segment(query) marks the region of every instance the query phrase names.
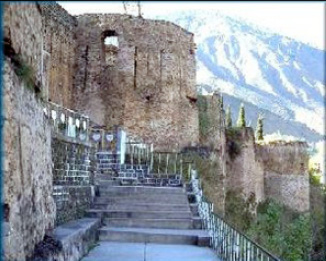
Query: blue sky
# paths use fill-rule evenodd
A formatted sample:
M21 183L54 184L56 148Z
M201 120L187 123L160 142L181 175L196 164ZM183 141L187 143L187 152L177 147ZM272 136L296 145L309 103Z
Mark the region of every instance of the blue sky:
M250 22L271 30L282 35L288 36L303 42L308 43L320 49L325 49L325 3L317 2L141 2L143 15L145 18L150 16L164 14L171 11L199 9L208 10L216 10L233 17L239 17ZM110 1L104 2L61 2L57 2L64 7L71 14L76 15L86 13L123 13L124 11L122 2L114 2Z

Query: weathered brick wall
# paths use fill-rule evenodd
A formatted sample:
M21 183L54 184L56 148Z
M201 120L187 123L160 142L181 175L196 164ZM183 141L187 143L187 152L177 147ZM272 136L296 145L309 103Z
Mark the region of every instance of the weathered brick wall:
M45 77L44 84L48 90L48 98L53 102L61 105L67 108L73 109L73 84L75 72L76 50L76 32L77 22L76 18L72 16L58 4L47 2L39 5L42 13L43 47L43 51L42 55L43 59L43 69Z
M6 260L23 260L32 254L35 244L42 240L46 231L54 227L55 211L55 206L52 195L51 141L51 133L48 121L43 111L44 105L40 98L43 92L41 68L42 44L42 19L38 7L34 4L12 4L5 4L4 13L5 60L3 71L3 98L4 104L3 109L4 125L3 129L4 133L3 141L4 147L4 184L3 189L4 203L7 209L5 219L8 225L8 232L4 240L5 256ZM40 93L36 96L35 89L39 89ZM20 71L20 77L17 76L17 71Z
M181 28L169 22L152 20L147 20L126 15L106 15L86 15L78 16L78 29L76 34L78 43L77 54L77 69L75 87L78 92L76 99L76 108L89 115L94 121L108 126L123 125L129 133L136 134L144 139L147 143L153 142L160 148L169 147L178 148L198 141L198 115L195 103L196 98L195 81L195 61L193 35ZM109 33L117 35L119 44L118 48L105 46L104 39Z
M53 178L54 182L54 198L56 205L56 225L59 225L68 221L83 217L87 209L89 209L94 197L94 179L95 163L94 159L95 155L95 148L87 144L67 142L61 138L53 138L52 141Z
M310 206L309 201L309 194L310 187L309 182L308 165L309 157L306 150L307 148L307 144L300 142L295 142L291 143L280 143L258 146L257 148L257 152L263 164L264 172L265 195L268 197L273 198L293 209L299 211L308 211Z

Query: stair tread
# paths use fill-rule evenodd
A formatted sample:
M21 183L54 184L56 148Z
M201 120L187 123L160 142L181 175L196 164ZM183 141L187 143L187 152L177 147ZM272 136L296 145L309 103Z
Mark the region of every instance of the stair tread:
M175 235L190 236L209 237L209 235L207 231L198 229L167 229L147 228L143 228L117 227L108 227L106 226L101 228L98 230L105 232L121 232L138 233L149 234L170 235Z
M174 211L176 210L170 211L151 211L135 210L118 210L102 209L90 209L86 212L131 212L148 213L161 213L159 214L166 213L191 213L191 211Z
M182 190L185 188L181 187L156 187L140 186L129 186L125 185L127 186L112 186L109 188L122 188L120 189L129 188L136 188L134 189L141 188L147 189L149 188L153 188L165 190Z
M189 221L187 220L191 221L194 219L190 218L173 218L169 219L163 218L159 219L151 218L106 218L104 219L111 220L133 220L138 221L136 220L143 221Z
M181 206L189 206L186 204L182 204L166 203L133 203L131 206L131 207L136 206L168 206L176 206L174 207ZM119 205L126 206L131 205L126 202L118 203L112 203L108 202L110 203L93 203L96 205L109 205L107 206L115 205L113 206Z

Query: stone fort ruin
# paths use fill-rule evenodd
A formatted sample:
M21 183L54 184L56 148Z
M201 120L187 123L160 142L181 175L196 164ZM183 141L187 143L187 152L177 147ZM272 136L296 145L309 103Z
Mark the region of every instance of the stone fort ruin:
M212 159L219 163L216 172L218 179L217 208L223 212L225 193L230 188L241 187L247 197L254 193L258 201L272 197L300 211L309 210L309 186L307 176L308 161L304 144L268 146L256 146L252 132L246 128L239 139L243 141L242 152L234 162L228 155L228 140L224 126L224 112L217 97L211 97L206 111L215 119L206 137L200 139L196 86L196 66L194 34L170 22L117 14L90 14L71 16L58 4L26 3L22 4L6 3L3 8L4 28L3 40L4 46L3 81L3 136L4 146L3 163L5 223L4 247L6 260L30 260L45 239L45 235L53 235L53 231L66 222L83 217L97 195L96 175L103 162L121 165L122 158L106 158L105 150L122 151L136 153L138 158L131 158L132 164L150 160L153 151L149 144L154 144L160 162L166 152L175 153L172 157L165 156L166 162L174 162L176 171L177 153L183 149L200 144L212 148ZM58 252L51 253L59 260L79 260L89 246L95 242L96 236L92 231L100 226L99 222L86 223L85 230L90 238L86 243L81 238L73 238ZM149 169L132 169L131 176L144 174ZM125 148L124 133L128 136L129 147ZM160 176L155 182L166 182ZM103 157L96 154L104 151ZM153 182L148 177L144 182ZM285 154L280 160L279 153ZM188 165L180 170L188 170ZM166 163L165 172L169 170Z

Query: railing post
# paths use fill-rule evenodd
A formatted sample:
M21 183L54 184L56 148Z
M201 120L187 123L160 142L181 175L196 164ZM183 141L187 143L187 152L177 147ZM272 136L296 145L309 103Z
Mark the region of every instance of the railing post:
M180 162L180 175L182 181L183 178L183 161L181 157Z
M169 173L168 172L169 158L169 154L166 154L166 163L165 174Z
M190 163L188 163L188 180L192 179L191 178L191 168L192 164Z
M154 170L153 169L154 159L153 144L151 144L150 153L150 171Z
M137 149L138 161L138 165L142 164L141 163L141 147L140 149L139 144Z
M130 162L133 169L133 164L134 158L133 160L134 154L134 147L135 146L131 145L131 149Z
M174 174L177 174L177 163L178 157L178 153L176 153L175 156L175 166L174 171L175 169Z

